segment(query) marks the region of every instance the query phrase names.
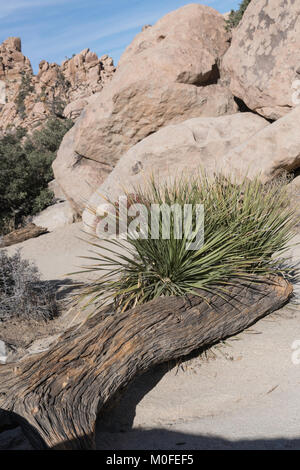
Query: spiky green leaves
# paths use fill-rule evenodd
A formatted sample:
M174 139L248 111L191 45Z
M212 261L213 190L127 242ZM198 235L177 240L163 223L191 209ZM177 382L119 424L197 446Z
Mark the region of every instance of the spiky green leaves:
M170 184L158 184L153 178L145 189L137 188L135 192L135 200L143 201L148 209L153 204L180 205L190 204L194 208L201 203L204 207L204 244L196 250L187 249L189 241L186 233L180 238L174 235L175 218L171 215L170 220L170 238L164 239L162 235L164 221L160 218L159 238L151 238L151 221L149 216L147 223L148 238L109 239L105 241L95 238L89 242L93 249L91 256L86 258L91 264L84 267L85 271L100 271L99 279L84 288L80 295L80 300L86 299L88 305L93 304L96 309L108 302L113 302L116 308L123 310L148 301L160 296L182 295L193 293L200 288L204 291L218 290L220 294L235 277L240 279L255 275L266 275L287 271L281 267L280 256L293 236L294 214L290 206L285 184L275 182L263 185L258 178L251 181L246 178L240 183L221 176L210 179L202 172L195 178L184 177ZM197 229L195 217L193 217L193 230Z

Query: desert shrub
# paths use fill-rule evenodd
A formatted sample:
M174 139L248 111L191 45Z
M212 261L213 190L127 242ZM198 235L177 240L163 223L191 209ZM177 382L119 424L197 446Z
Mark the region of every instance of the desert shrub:
M66 119L60 120L61 119L50 118L42 129L35 131L31 137L27 138L24 147L26 151L30 153L35 150L41 152L49 152L53 153L57 151L64 136L67 131L72 127L73 123L71 120Z
M176 221L171 213L170 239L163 238L164 223L162 216L159 221L159 238L151 239L152 229L150 217L146 218L146 225L140 234L148 234L147 238L128 235L128 240L108 238L104 243L96 237L88 241L93 248L91 258L87 257L90 264L83 266L84 271L103 271L99 279L84 287L79 295L79 302L85 301L88 305L93 304L96 312L104 303L114 303L114 308L123 310L148 301L160 296L181 295L193 293L198 289L223 293L229 283L236 278L244 279L278 273L287 274L290 268L282 268L280 256L293 235L294 213L290 206L286 185L276 182L265 185L257 179L251 181L246 178L239 183L220 176L209 180L202 171L197 178L183 178L171 184L158 185L153 178L146 189L137 188L133 200L143 201L144 205L149 208L151 204L177 204L181 207L185 204L192 204L193 212L189 225L195 235L203 228L204 232L204 244L193 251L188 249L193 239L189 241L185 231L179 240L174 229ZM204 225L197 227L195 218L197 204L204 204Z
M226 21L226 31L230 31L236 27L237 27L241 20L247 8L251 1L252 0L243 0L240 4L238 9L236 10L231 10L229 17Z
M26 138L24 130L20 129L14 134L7 135L0 140L0 192L1 196L0 205L0 234L4 234L19 225L26 216L35 214L51 204L54 195L48 189L48 183L53 179L52 164L64 134L70 129L72 122L67 120L50 119L43 129L34 132L31 136Z
M37 267L33 264L26 260L22 259L19 251L12 256L8 256L7 252L3 250L0 253L0 320L6 320L15 317L27 320L49 320L56 316L58 311L54 289L49 282L42 282Z

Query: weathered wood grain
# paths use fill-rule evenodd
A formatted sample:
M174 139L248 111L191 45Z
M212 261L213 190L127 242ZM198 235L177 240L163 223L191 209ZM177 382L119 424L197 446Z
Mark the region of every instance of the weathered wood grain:
M195 295L186 298L176 297L161 298L127 312L110 315L99 313L79 328L75 327L67 331L49 351L28 358L16 364L0 366L0 407L18 416L28 437L36 448L44 447L68 449L93 448L96 417L103 406L115 393L128 385L137 374L141 374L154 365L183 356L200 347L207 347L245 329L262 317L284 305L293 293L292 285L280 277L260 280L264 282L237 282L229 288L225 298L215 294L202 293L207 300Z
M36 226L33 222L24 227L13 231L6 235L0 237L0 248L7 247L27 240L31 238L35 238L43 234L47 233L47 229L42 227Z

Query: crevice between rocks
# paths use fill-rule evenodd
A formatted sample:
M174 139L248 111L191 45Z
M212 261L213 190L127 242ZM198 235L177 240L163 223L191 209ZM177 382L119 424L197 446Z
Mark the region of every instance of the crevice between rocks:
M246 112L252 113L261 117L262 117L271 124L274 122L275 122L275 120L268 118L258 113L257 111L250 109L242 99L236 96L234 96L234 100L238 107L239 112L245 113Z
M215 84L217 84L221 76L220 75L220 71L217 63L215 63L212 67L212 69L208 76L206 80L205 80L203 76L199 81L199 83L196 82L195 85L198 86L207 86Z
M75 150L76 160L73 164L72 166L75 167L84 159L87 160L92 161L99 164L110 168L112 172L112 170L115 168L111 164L106 162L97 160L86 156L81 154Z

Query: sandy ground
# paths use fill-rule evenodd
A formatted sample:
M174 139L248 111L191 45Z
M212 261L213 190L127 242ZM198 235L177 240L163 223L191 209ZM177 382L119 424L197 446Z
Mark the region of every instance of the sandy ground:
M56 231L44 235L6 248L7 252L11 254L18 249L21 249L22 256L35 262L40 270L43 279L64 281L70 278L76 279L76 276L69 276L68 273L76 271L84 262L78 257L88 255L89 246L81 238L87 238L85 233L83 232L81 223L76 223L56 230Z
M259 322L249 330L212 349L206 358L197 356L179 364L162 365L135 380L116 407L99 417L97 429L97 445L99 449L267 449L300 449L300 402L299 398L300 376L300 364L293 363L292 358L300 359L300 309L297 305L289 305ZM79 240L81 224L76 224L20 244L23 256L35 261L45 279L65 281L67 272L75 271L80 262L76 256L85 254L88 248L84 242ZM300 247L290 250L294 259L300 259ZM299 356L291 347L299 339ZM7 249L11 254L18 246Z

